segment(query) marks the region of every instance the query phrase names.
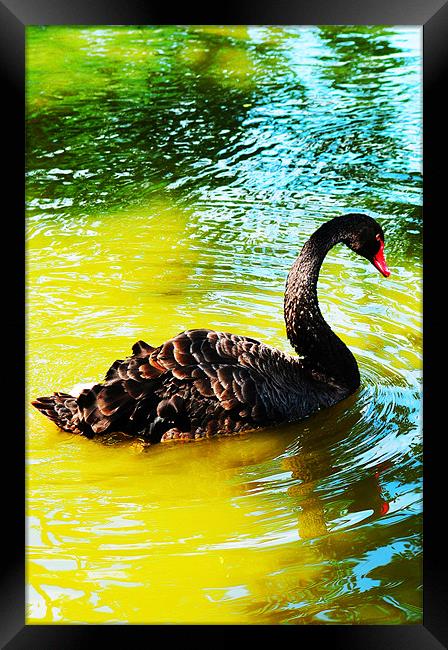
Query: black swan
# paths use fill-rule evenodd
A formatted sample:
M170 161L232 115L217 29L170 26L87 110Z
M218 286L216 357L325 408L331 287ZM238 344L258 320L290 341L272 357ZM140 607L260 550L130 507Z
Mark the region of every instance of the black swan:
M333 218L318 228L306 243L288 275L285 294L284 311L288 339L299 356L291 356L251 338L204 329L187 330L155 348L139 340L133 347L131 356L113 363L102 382L82 391L78 397L59 392L51 396L39 398L31 403L64 430L91 438L120 432L153 443L170 440L186 440L240 432L302 419L323 408L331 406L349 396L359 387L360 377L355 357L324 320L318 305L317 284L320 267L329 250L340 241L368 260L386 277L390 274L384 256L384 234L379 224L368 215L352 213Z

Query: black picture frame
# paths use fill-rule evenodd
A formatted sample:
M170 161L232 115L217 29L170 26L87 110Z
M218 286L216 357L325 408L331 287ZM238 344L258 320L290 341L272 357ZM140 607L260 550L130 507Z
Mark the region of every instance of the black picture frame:
M443 276L443 238L439 231L447 217L443 213L443 178L446 174L446 140L444 136L446 105L445 95L448 61L448 0L310 0L293 1L224 3L204 11L199 4L172 7L142 0L27 0L0 0L0 49L2 81L3 132L12 136L9 145L3 147L2 199L5 249L12 253L12 262L3 266L4 324L3 376L8 382L3 392L2 411L8 415L8 422L3 423L3 475L7 480L3 493L3 550L0 622L0 642L7 650L92 647L99 644L128 642L134 648L165 641L185 643L207 641L220 646L232 640L253 643L254 635L284 637L298 644L326 643L333 648L432 650L448 646L447 597L443 570L446 560L444 522L445 429L442 392L447 384L436 375L440 363L443 318L435 315L438 292L433 280ZM24 89L25 73L25 26L36 24L174 24L381 24L422 26L424 47L423 87L424 91L424 401L424 610L422 625L358 626L343 625L295 626L221 626L85 625L25 625L25 532L24 407L25 304L24 187L25 115Z

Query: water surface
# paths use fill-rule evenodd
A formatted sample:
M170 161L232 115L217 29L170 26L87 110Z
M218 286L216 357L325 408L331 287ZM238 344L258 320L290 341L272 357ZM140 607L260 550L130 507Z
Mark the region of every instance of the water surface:
M319 292L322 313L357 356L363 382L358 392L340 405L293 425L235 437L143 449L139 443L101 444L61 432L30 407L27 423L27 623L39 623L418 623L422 621L421 562L422 440L420 422L421 378L421 29L398 27L92 27L27 27L27 400L57 390L69 391L77 383L99 381L114 360L126 356L140 337L155 346L187 328L206 327L250 336L289 352L282 312L284 282L289 269L305 240L323 221L346 211L365 211L379 220L386 234L386 252L392 275L387 280L342 245L332 250L322 267Z

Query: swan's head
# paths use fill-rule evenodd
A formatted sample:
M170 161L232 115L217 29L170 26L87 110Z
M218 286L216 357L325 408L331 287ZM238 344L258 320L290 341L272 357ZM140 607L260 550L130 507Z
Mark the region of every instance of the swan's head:
M387 278L390 274L384 254L384 233L381 227L376 220L369 216L364 214L343 215L350 223L348 235L344 238L344 242L351 250L364 257L368 260Z

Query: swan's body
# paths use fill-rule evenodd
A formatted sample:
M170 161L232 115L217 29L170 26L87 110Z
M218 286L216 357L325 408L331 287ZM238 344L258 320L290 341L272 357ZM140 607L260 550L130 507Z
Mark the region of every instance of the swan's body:
M133 346L132 355L114 363L106 374L105 381L83 391L76 397L63 393L37 399L32 403L64 430L90 437L105 435L119 431L154 442L176 439L191 439L244 431L302 419L322 408L331 406L352 394L359 387L359 372L354 356L323 319L317 301L317 279L323 259L332 246L342 241L359 254L368 258L385 276L390 275L383 256L384 235L376 221L366 215L352 214L333 219L320 227L308 241L289 273L285 295L285 319L288 338L301 357L289 355L250 338L205 329L187 330L156 348L140 341Z

